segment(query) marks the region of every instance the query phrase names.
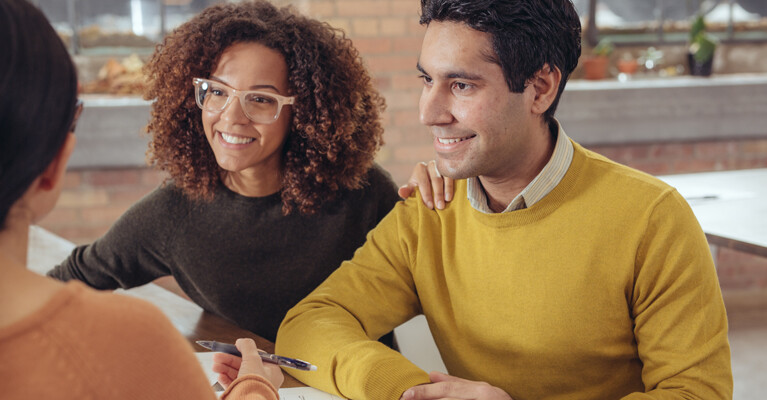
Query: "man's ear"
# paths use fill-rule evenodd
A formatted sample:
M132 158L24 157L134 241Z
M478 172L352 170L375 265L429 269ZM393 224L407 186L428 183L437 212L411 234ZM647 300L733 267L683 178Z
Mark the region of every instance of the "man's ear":
M50 163L40 176L39 189L48 191L56 188L59 183L63 178L68 161L75 146L76 138L73 133L69 133L54 159Z
M535 98L532 105L532 109L533 113L542 115L548 110L556 98L562 77L561 71L556 67L552 67L548 64L545 64L535 75L530 83L533 87L535 92Z

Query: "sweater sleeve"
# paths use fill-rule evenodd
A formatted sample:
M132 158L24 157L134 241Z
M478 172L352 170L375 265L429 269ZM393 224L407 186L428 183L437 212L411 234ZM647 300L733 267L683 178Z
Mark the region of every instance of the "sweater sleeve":
M404 203L400 202L367 237L367 241L355 254L354 258L344 264L306 298L289 311L278 333L276 347L278 353L306 360L318 366L317 372L288 371L304 383L347 398L361 399L397 399L407 389L415 385L429 382L428 375L397 352L374 340L421 312L411 271L411 254L416 238L412 230L401 223L417 217L413 211L416 201L421 202L420 198L412 198Z
M278 392L270 382L265 378L261 376L253 374L249 374L244 376L239 377L232 382L224 393L220 397L221 400L279 400Z
M46 274L61 281L79 280L96 289L130 288L142 285L162 276L170 274L166 260L166 246L180 222L173 216L179 214L178 206L173 199L172 188L159 188L138 202L119 218L106 234L91 244L76 247L66 260Z
M642 377L647 393L627 395L624 399L680 398L693 399L732 399L733 388L725 309L714 265L705 236L689 206L675 190L670 189L652 209L645 235L636 256L635 283L630 305L635 321L634 329L639 356L643 364Z

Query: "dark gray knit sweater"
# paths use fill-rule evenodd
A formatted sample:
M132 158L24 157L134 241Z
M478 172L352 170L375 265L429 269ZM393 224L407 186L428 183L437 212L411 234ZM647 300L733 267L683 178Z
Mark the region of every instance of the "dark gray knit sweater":
M103 237L91 244L77 247L68 259L47 274L61 280L78 279L97 289L131 288L145 284L161 276L173 275L187 295L203 308L274 342L278 327L287 311L325 279L365 241L366 234L391 210L398 199L396 187L387 173L377 166L369 172L367 186L359 190L342 192L337 200L315 216L302 216L295 212L288 216L282 215L280 194L256 198L240 196L221 185L210 202L192 201L172 184L156 189L128 210Z

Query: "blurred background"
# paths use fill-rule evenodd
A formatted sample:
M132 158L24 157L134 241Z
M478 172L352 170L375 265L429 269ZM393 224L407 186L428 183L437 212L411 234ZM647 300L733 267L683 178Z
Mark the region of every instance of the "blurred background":
M583 57L563 96L557 115L571 138L612 159L655 175L767 167L767 0L680 1L646 0L575 0L584 28ZM66 189L56 210L40 224L75 243L88 243L101 235L132 204L162 181L163 176L144 165L147 137L143 132L150 104L141 98L143 79L140 68L165 34L216 0L36 0L70 48L79 68L86 108L78 128L78 145L70 165ZM354 42L389 105L384 117L386 143L377 158L398 183L404 183L416 162L434 158L430 138L418 121L417 105L421 86L415 67L424 28L418 24L418 0L274 0L274 4L291 6L340 29ZM767 260L724 249L717 254L723 288L767 287ZM693 77L690 63L691 33L697 16L704 16L706 33L715 45L710 58L711 75ZM586 76L585 66L598 57L606 60L603 75Z
M582 58L563 95L557 115L569 135L583 145L614 160L655 175L767 168L767 0L574 0L584 26ZM86 244L101 236L128 207L163 181L163 175L147 167L144 160L148 140L143 130L149 116L149 103L140 97L143 86L142 66L164 35L207 6L219 2L210 0L31 0L44 11L72 53L79 70L85 108L78 126L78 143L66 177L66 186L56 209L39 225L73 242ZM272 0L276 5L287 5L338 28L354 42L389 105L384 117L386 143L376 159L401 184L405 183L416 162L434 158L430 136L418 121L418 102L421 86L415 66L425 28L418 24L419 0ZM731 324L736 374L736 399L761 398L767 389L762 378L767 367L767 257L712 246ZM767 215L754 215L767 225Z

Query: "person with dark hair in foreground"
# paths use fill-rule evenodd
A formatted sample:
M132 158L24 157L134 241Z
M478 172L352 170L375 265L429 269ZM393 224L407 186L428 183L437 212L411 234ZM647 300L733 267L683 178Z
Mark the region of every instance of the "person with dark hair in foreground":
M149 161L169 175L171 180L138 202L121 217L103 237L91 244L77 247L68 259L48 273L59 280L78 279L97 289L131 288L171 275L186 295L201 307L273 342L284 314L326 278L364 242L365 235L390 211L399 198L389 174L373 163L375 154L382 143L383 128L380 117L384 104L350 39L326 24L261 0L211 6L172 32L157 49L145 69L149 79L146 98L153 101L148 131L151 135ZM413 174L428 182L426 170L418 167ZM391 335L382 339L391 345Z
M648 175L610 161L570 140L554 116L557 102L580 55L580 22L570 0L421 0L421 23L427 26L417 67L423 80L419 119L431 130L440 174L456 179L454 198L444 210L431 211L414 198L401 203L371 232L366 243L328 279L288 313L279 330L276 347L281 354L311 360L320 367L317 373L290 372L307 384L353 399L730 399L733 391L725 309L712 259L704 234L687 203L675 189ZM398 353L369 339L389 330L417 315L424 313L449 374L424 372Z
M212 399L216 397L189 344L157 308L139 299L91 290L78 281L65 284L37 274L26 268L29 227L48 213L58 200L67 161L75 145L74 129L83 104L77 100L77 80L75 68L63 43L41 12L25 0L1 0L0 5L0 40L4 47L0 63L0 329L0 397L6 399ZM239 339L236 344L244 357L235 380L221 397L229 399L276 400L284 376L276 365L264 365L252 339Z

